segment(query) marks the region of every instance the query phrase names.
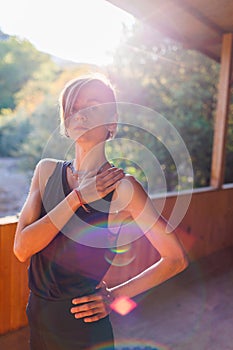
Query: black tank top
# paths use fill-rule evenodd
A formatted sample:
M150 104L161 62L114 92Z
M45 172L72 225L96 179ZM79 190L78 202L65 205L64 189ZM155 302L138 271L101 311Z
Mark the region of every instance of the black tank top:
M108 217L113 191L102 199L91 203L87 206L90 210L89 214L80 206L76 212L68 222L52 241L42 250L31 257L29 269L29 287L32 292L41 297L53 300L69 299L75 297L93 293L98 283L102 279L109 267L109 263L105 258L107 253L108 259L114 257L113 247L117 236L112 233L108 228ZM58 161L55 169L46 186L43 198L40 218L44 216L67 196L71 191L68 184L66 176L66 169L70 162Z

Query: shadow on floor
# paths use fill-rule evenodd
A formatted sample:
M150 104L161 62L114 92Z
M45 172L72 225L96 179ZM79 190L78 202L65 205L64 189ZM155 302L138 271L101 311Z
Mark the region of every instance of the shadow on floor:
M233 286L233 247L213 254L192 264L182 273L148 292L134 299L138 304L136 309L126 316L122 317L113 312L111 316L116 342L116 349L123 350L131 349L144 350L154 349L161 350L232 350L233 300L232 296ZM0 336L0 350L29 350L28 341L28 327Z

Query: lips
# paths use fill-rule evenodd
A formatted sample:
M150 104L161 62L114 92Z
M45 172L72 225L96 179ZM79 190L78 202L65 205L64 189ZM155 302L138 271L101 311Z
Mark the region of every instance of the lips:
M78 125L74 127L73 130L83 131L87 131L89 129L85 127L80 125Z

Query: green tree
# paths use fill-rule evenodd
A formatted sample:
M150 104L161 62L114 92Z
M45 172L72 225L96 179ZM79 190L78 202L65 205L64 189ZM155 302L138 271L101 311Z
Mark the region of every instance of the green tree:
M9 37L8 39L0 41L0 113L2 109L9 109L14 110L17 104L16 95L25 85L28 81L38 77L38 71L44 66L51 62L49 55L39 52L28 40L20 40L16 37Z
M216 94L219 70L219 66L216 62L197 52L185 50L178 44L162 36L158 33L140 23L136 23L134 31L125 33L125 44L118 48L115 56L115 60L110 74L117 88L120 101L127 101L149 107L163 116L177 129L185 143L191 156L194 172L194 187L209 186L213 133L213 123L216 104ZM161 165L164 169L169 190L177 190L177 179L174 175L174 162L163 147L158 144L158 140L149 140L147 135L140 134L140 141L150 148L158 158ZM128 130L129 138L134 139L136 130ZM169 138L165 141L169 143Z
M6 36L3 39L1 34L0 49L0 55L1 59L0 68L0 134L1 156L18 156L22 155L23 145L28 142L28 138L33 128L33 120L31 117L32 113L41 105L50 91L51 85L53 81L60 73L60 69L51 59L49 55L37 51L32 44L24 40L19 40L15 37Z

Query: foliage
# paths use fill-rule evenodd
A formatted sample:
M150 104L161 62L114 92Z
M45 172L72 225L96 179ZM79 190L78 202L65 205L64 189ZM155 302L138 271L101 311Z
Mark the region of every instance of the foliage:
M17 104L16 94L20 92L28 81L34 79L38 81L41 77L42 73L42 67L46 67L46 72L51 72L51 62L49 55L42 53L35 49L31 43L25 40L20 40L16 37L10 37L6 40L1 40L0 43L0 113L2 109L9 109L14 110Z
M159 34L142 24L137 23L132 33L125 33L126 40L125 45L118 49L115 58L115 64L111 71L111 76L117 88L120 101L128 101L148 107L165 117L178 131L185 143L191 157L194 171L194 187L209 186L212 148L214 111L216 107L216 98L219 67L217 63L197 52L182 49L178 44L166 38L162 38ZM169 189L177 189L177 180L174 176L174 163L167 153L165 149L158 149L158 140L154 140L151 148L158 158L161 165L166 171L166 179L168 183ZM129 138L134 140L135 134L133 129L128 131ZM146 137L145 145L150 144ZM141 133L141 142L144 137Z
M138 178L145 188L154 193L190 188L191 174L177 178L176 164L172 152L179 148L180 139L183 140L191 156L194 173L194 186L209 186L213 133L213 113L216 107L216 87L218 79L219 67L217 63L196 52L184 50L178 45L141 24L136 22L133 32L124 32L125 44L117 48L114 65L107 68L107 73L115 84L118 97L120 122L116 139L107 143L107 153L112 162ZM23 167L33 169L38 160L45 157L64 158L73 158L73 151L71 142L59 135L59 126L58 96L65 83L74 77L94 71L106 73L105 69L84 65L60 65L52 60L50 56L37 51L29 42L5 35L0 33L0 156L21 156L24 160ZM232 147L233 125L232 100L229 122L226 162L227 166L225 181L232 182L233 151ZM181 171L185 166L185 152L183 148L179 155ZM181 137L175 140L169 125L173 125ZM166 123L165 127L161 127L159 123L161 119Z
M28 138L33 128L33 120L31 117L32 112L42 103L49 90L49 85L60 71L54 63L53 63L48 55L40 52L35 49L32 44L25 40L19 40L18 38L5 35L1 31L0 52L1 61L0 66L0 134L1 156L21 156L24 144L28 142Z

